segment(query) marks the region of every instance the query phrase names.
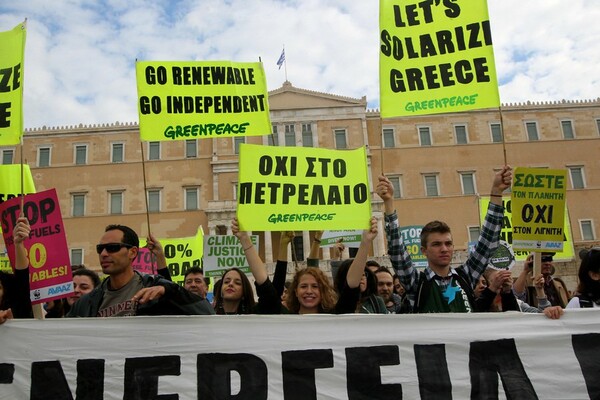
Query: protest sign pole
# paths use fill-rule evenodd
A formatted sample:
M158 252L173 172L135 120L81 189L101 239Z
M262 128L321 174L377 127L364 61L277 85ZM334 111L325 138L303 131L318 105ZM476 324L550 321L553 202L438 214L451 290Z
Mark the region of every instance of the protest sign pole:
M20 146L20 197L21 195L20 204L20 215L24 217L24 195L25 197L24 188L24 171L23 148L23 138L21 135ZM32 310L34 318L40 320L45 320L45 314L41 303L32 305Z
M381 115L378 119L379 124L380 138L380 163L381 175L384 175L384 165L383 161L384 155L383 151L384 145L384 141L382 127L382 120Z
M146 217L148 233L149 238L151 233L150 226L149 210L148 203L148 197L146 177L145 168L145 159L143 146L143 142L140 141L141 152L142 166L144 193L146 213ZM155 270L154 258L151 253L151 265L153 274Z
M506 167L507 163L507 157L506 144L504 131L503 116L502 109L500 105L499 109L500 117L500 128L502 139L503 154L504 164Z
M541 272L541 263L542 265L541 258L541 253L537 252L532 252L534 258L533 259L533 278L537 277Z
M20 150L20 193L21 197L20 208L21 215L23 215L24 205L24 175L23 154L23 148L22 139L21 137Z

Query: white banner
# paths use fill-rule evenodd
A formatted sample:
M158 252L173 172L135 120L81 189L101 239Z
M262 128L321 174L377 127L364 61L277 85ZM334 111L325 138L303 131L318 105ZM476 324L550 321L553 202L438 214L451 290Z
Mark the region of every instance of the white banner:
M98 318L50 320L11 320L0 326L0 399L156 399L267 399L466 399L470 398L531 399L583 399L600 397L600 315L598 310L568 310L560 320L551 320L540 314L513 313L400 315L228 316Z

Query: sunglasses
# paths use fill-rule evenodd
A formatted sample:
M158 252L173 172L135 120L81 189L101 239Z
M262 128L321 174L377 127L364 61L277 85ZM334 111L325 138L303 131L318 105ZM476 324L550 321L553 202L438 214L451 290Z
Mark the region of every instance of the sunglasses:
M97 244L96 246L96 250L98 254L100 254L105 250L109 253L114 253L118 251L122 248L124 247L128 249L134 247L134 246L129 244L123 243L106 243L104 244Z

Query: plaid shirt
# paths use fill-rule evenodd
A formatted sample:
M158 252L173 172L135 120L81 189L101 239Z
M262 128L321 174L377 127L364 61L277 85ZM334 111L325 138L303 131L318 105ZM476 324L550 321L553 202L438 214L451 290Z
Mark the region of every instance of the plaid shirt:
M463 267L466 274L470 277L472 287L476 283L487 266L491 253L498 247L504 212L503 207L490 202L481 233L474 251L469 256ZM388 253L393 267L406 289L411 305L413 307L418 288L419 272L414 266L406 247L402 241L400 233L397 212L390 215L385 215L385 227L388 244ZM427 266L424 271L426 279L431 280L437 275ZM451 281L442 279L434 279L443 291ZM454 268L450 268L449 276L457 274Z

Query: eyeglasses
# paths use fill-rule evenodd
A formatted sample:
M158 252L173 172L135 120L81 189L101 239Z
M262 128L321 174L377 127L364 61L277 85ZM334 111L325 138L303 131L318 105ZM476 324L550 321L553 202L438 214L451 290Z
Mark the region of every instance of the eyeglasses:
M134 246L129 244L123 243L106 243L104 244L97 244L96 246L96 250L98 254L100 254L105 250L109 253L114 253L118 251L122 248L124 247L128 249L134 247Z

